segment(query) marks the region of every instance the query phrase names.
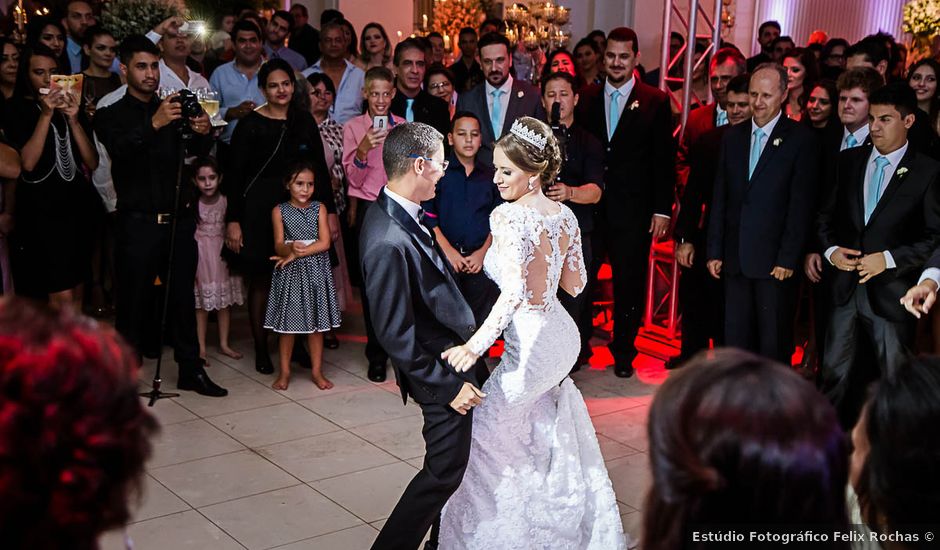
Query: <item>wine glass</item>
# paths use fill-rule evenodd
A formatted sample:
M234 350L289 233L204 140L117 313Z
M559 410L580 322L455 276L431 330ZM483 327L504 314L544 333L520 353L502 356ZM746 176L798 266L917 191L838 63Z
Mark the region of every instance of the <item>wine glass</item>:
M218 92L209 88L200 88L197 92L197 96L201 105L214 125L218 125L218 117L220 105L220 97Z

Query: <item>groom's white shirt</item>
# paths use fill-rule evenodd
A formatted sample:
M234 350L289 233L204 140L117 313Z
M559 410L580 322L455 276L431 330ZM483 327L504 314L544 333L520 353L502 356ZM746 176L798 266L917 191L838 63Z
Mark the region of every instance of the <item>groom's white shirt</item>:
M401 206L418 225L428 236L431 236L430 232L427 227L420 223L418 216L421 209L420 205L392 191L386 186L384 189L385 194L391 199Z

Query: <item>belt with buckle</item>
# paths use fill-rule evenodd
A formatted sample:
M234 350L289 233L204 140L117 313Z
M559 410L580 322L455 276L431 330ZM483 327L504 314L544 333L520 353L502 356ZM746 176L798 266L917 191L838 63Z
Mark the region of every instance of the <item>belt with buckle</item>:
M131 218L135 219L144 220L150 222L154 222L159 225L167 225L171 223L172 217L172 213L157 213L135 212L125 212L124 214Z

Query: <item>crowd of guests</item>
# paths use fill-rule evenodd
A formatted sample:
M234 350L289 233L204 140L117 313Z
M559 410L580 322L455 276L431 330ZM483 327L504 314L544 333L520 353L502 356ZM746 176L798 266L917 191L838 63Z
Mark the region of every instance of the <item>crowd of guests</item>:
M228 393L207 376L208 325L216 320L220 353L241 358L229 341L232 307L246 305L257 371L274 375L274 388L287 389L292 362L307 367L320 390L333 387L322 371L323 351L341 345L335 334L360 285L359 234L365 214L387 182L382 148L389 129L408 122L425 122L447 136L444 175L421 214L481 325L499 294L482 269L492 239L488 217L501 200L494 186L493 145L523 115L549 121L563 146L562 170L545 195L572 208L580 225L584 258L591 267L587 291L561 301L579 327L582 345L574 371L590 360L598 269L607 261L612 271L613 328L609 345L616 377L631 377L646 301L650 247L672 238L681 275L682 350L665 368L683 370L663 387L651 411L650 436L654 478L645 527L653 547L673 548L689 524L780 520L775 511L790 506L792 524L815 518L843 526L855 499L842 497L850 479L865 523L880 531L938 518L917 511L940 509L925 491L938 485L923 465L914 481L903 472L929 457L936 438L921 432L936 424L937 368L932 360L909 360L915 351L933 351L940 341L938 317L918 336L917 319L930 312L940 285L940 63L930 57L907 66L905 48L884 32L851 42L817 33L801 48L772 20L757 30L761 51L749 59L732 43L687 45L674 33L669 52L701 60L689 83L674 71L643 70L638 37L629 27L589 33L572 48L546 52L539 68L507 40L498 18L459 31L456 60L446 66L442 36L411 37L393 44L380 22L357 31L337 10L324 10L315 29L303 4L263 17L250 10L221 16L209 36L198 36L174 17L120 42L97 23L94 4L71 0L60 15L31 18L25 46L0 37L0 273L3 292L45 301L58 310L110 315L138 361L172 344L179 369L177 388L219 397ZM388 363L365 308L367 378L384 382ZM686 126L677 134L676 94L689 85L693 102ZM0 321L30 326L54 322L35 311L22 319L0 307ZM774 362L790 365L795 347L803 348L801 373L816 380L818 390ZM698 353L714 345L746 349L760 356L725 354L709 361ZM217 117L194 108L182 90L190 90L206 106L218 99ZM127 515L115 508L94 524L107 527ZM766 468L767 487L746 484L753 471ZM810 486L822 496L812 507L799 508ZM278 333L278 368L271 359L270 332ZM159 309L167 292L167 331L161 331ZM80 90L55 76L82 74ZM852 461L842 435L854 427ZM807 445L818 450L811 465L803 462ZM781 448L782 458L748 452ZM896 446L914 450L899 458L888 451ZM883 380L872 395L865 390L878 377ZM727 426L729 413L744 424ZM146 445L130 450L146 457Z
M521 115L550 121L564 144L564 168L547 195L572 207L580 222L585 256L594 274L582 299L562 299L581 330L582 348L575 370L590 360L597 268L608 261L612 269L613 329L609 345L617 377L632 377L637 335L644 315L650 246L673 237L681 277L682 351L665 366L674 369L711 344L737 346L789 364L795 347L803 347L803 367L838 408L844 427L855 423L867 381L893 369L914 349L929 349L929 340L916 341L916 319L934 303L940 265L936 179L940 123L937 60L926 58L905 69L905 48L883 32L853 43L818 32L801 48L772 20L758 27L759 53L749 59L733 44L687 46L679 33L671 35L670 54L695 56L697 70L686 83L675 72L645 71L639 61L638 36L628 28L592 32L569 49L546 52L539 68L510 43L498 18L460 30L454 63L445 66L443 39L436 33L392 43L380 22L357 31L337 10L324 10L315 29L303 4L262 17L251 10L221 16L209 36L200 36L174 17L118 45L109 31L96 24L95 5L72 0L61 15L31 18L24 47L2 38L0 121L5 154L0 259L5 291L106 315L116 304L116 326L141 355L154 356L162 339L154 321L163 280L172 275L166 341L174 345L181 386L217 396L225 393L205 373L208 323L217 319L221 353L241 357L229 344L230 307L246 304L257 369L274 374L268 343L269 332L311 334L309 349L287 335L281 341L279 388L292 361L311 367L321 389L331 385L318 371L323 351L340 345L334 332L360 284L358 235L364 215L387 180L381 162L387 130L404 122L425 122L446 136L447 167L435 199L424 205L425 217L480 323L494 303L497 290L481 270L491 239L487 216L500 201L493 184L492 146ZM366 312L368 378L384 381L389 357L377 342ZM292 300L293 262L308 265L314 297ZM218 116L184 112L183 89L218 103ZM688 85L693 100L687 123L676 139L677 103L659 86L675 95ZM309 202L293 196L299 161L312 176ZM288 228L285 204L305 211L306 229ZM54 75L82 74L82 89L71 89ZM184 165L180 197L173 192L181 159Z

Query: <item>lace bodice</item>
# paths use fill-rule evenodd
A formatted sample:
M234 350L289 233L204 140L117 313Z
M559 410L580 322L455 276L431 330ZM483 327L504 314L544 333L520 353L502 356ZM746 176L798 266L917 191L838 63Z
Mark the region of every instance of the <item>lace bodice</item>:
M517 311L547 311L558 305L557 292L558 286L574 296L582 291L587 281L581 246L581 237L576 217L568 207L560 204L556 213L543 214L531 207L507 202L493 210L490 219L493 242L484 259L485 273L500 287L500 296L487 319L467 344L470 350L479 355L489 348L508 325Z

